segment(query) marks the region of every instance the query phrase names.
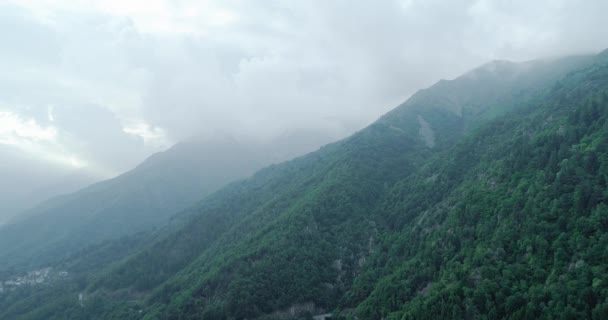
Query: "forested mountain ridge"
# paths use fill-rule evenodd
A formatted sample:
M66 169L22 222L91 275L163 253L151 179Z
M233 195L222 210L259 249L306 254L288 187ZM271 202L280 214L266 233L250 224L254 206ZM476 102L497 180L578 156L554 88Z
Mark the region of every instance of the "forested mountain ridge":
M231 228L216 240L195 242L188 248L196 248L187 266L160 287L159 292L179 292L184 296L203 290L217 291L207 295L233 294L231 309L240 309L235 317L245 317L249 314L271 313L287 303L276 299L313 301L322 309L331 306L349 285L352 280L343 275L337 284L334 262L352 278L371 240L377 236L373 212L386 189L397 181L405 179L435 153L450 146L476 118L466 118L439 105L420 104L408 102L368 128L343 141L329 146L310 156L263 171L260 175L272 173L271 180L261 179L257 176L243 184L247 189L218 202L222 205L230 203L231 207L201 210L199 225L176 236L178 240L194 233L212 234L218 230L215 223L209 223L207 219L219 220L237 214L236 225L228 223ZM106 285L113 289L142 285L141 275L158 275L153 266L166 264L148 264L150 257L163 257L171 241L166 241L159 250L153 250L120 266L115 273L104 277L99 286ZM272 266L261 264L259 272L249 263L260 259L258 255L275 255L289 261L284 269L290 274L284 276L303 282L299 286L306 289L306 293L279 292L281 276L273 277L266 274ZM234 270L227 277L247 280L251 287L237 283L231 288L219 287L206 281L196 284L198 275L215 260L229 261L223 268ZM523 87L517 86L517 78L507 81L495 81L499 94L476 97L472 100L489 109L502 107L497 101L505 100ZM263 205L240 203L234 207L235 200L243 196L252 197ZM161 277L138 288L147 289L165 280ZM432 132L433 139L431 144L422 129L426 124ZM444 94L445 82L440 82L437 90L439 98ZM163 314L174 314L175 309L157 311ZM247 183L259 183L260 187L249 189ZM460 82L470 80L460 78L453 81L458 86ZM309 230L311 235L302 235L300 230ZM204 306L211 313L216 306ZM521 93L521 102L530 98ZM479 81L486 82L488 77L478 77ZM316 250L307 253L302 247ZM301 270L289 268L293 263ZM322 289L327 285L332 286L331 290ZM493 77L507 78L495 73ZM302 269L307 265L315 270ZM173 272L160 272L168 276ZM285 190L286 185L295 189Z
M387 232L382 247L385 254L379 254L353 287L344 305L356 306L359 318L435 319L439 318L582 319L603 319L608 315L605 271L608 264L606 257L608 222L606 179L608 172L608 61L605 53L598 56L597 64L570 74L535 102L483 127L459 146L420 171L414 183L395 185L380 210L387 219L386 227L397 232ZM388 268L390 272L377 272Z
M136 254L83 278L81 282L63 286L55 296L35 295L37 307L27 308L28 300L0 300L2 318L25 319L187 319L304 318L314 313L333 312L336 317L367 319L474 318L603 318L607 313L608 281L605 277L608 218L604 203L608 157L608 60L603 53L586 62L528 85L520 80L540 75L538 70L515 81L496 80L494 94L478 95L470 74L423 91L369 127L347 139L300 158L262 170L249 179L220 190L189 211L190 222L178 231L165 234ZM88 297L82 304L76 298L78 291ZM477 76L479 86L488 84L487 78Z
M164 152L154 154L136 168L115 178L97 183L74 193L53 198L22 214L7 225L0 227L0 271L9 268L23 269L29 266L35 267L54 262L89 245L139 232L164 225L170 216L233 180L245 177L269 162L265 157L229 138L220 138L212 140L192 139L178 144Z
M418 128L412 123L398 123L410 118L401 114L410 112L414 109L420 113L434 113L446 111L457 116L462 125L475 126L497 116L508 112L523 102L535 96L549 84L553 83L571 71L579 69L593 62L596 57L590 56L573 56L544 60L535 60L518 63L500 60L492 61L466 73L453 80L442 80L431 87L419 91L402 104L382 117L379 122L412 129ZM458 136L447 136L446 139L452 143L460 138ZM452 134L457 130L452 129Z

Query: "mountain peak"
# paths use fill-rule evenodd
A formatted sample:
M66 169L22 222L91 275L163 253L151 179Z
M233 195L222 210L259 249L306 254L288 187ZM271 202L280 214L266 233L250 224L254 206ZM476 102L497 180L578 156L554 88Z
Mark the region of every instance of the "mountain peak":
M511 76L515 75L517 71L525 70L524 65L525 67L526 63L519 63L507 60L492 60L464 74L456 79L476 79L480 78L500 76L502 77L507 76Z

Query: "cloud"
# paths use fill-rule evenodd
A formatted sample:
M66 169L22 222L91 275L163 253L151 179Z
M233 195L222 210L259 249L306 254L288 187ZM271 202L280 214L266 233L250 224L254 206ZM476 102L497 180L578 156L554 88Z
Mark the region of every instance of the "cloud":
M260 2L237 0L218 1L170 0L129 1L57 0L13 0L0 4L0 37L3 41L0 53L0 102L21 119L32 119L41 128L55 128L62 149L87 163L116 172L124 171L152 153L192 135L224 132L241 139L270 139L298 129L308 129L324 133L328 140L346 135L368 124L415 92L442 78L452 78L490 59L526 60L540 57L598 51L608 46L608 28L601 28L608 5L606 1L524 1L456 0L448 2L435 0L365 1L290 1L272 0Z
M145 145L160 146L160 147L165 146L168 144L165 131L162 129L157 127L153 127L146 123L141 122L139 123L134 123L130 125L123 128L123 132L142 138Z
M0 111L0 144L8 145L48 161L77 168L81 168L87 165L85 162L77 157L68 153L62 149L60 142L57 128L50 126L44 127L40 125L33 119L25 119L9 111Z
M11 112L5 111L0 111L0 141L5 144L18 144L20 140L42 141L47 142L54 142L57 136L57 130L53 127L48 127L44 128L37 124L33 119L25 120L16 115Z

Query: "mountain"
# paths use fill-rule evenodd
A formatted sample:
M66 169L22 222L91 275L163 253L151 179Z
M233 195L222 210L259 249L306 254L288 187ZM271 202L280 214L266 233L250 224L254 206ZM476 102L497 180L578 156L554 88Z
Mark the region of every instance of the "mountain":
M44 265L58 260L87 246L165 225L173 214L193 204L231 181L246 177L265 165L281 160L292 153L303 152L310 146L293 144L287 154L280 154L272 144L249 145L241 143L228 136L219 134L211 138L194 138L177 144L165 152L154 154L136 168L113 179L97 183L74 193L53 198L21 214L6 225L0 227L0 270L13 268L22 269Z
M71 193L100 180L93 175L83 170L75 169L68 169L63 166L54 165L28 157L20 151L5 145L0 147L0 158L4 161L0 169L0 174L4 183L0 184L0 225L8 222L19 213L35 206L46 200L59 195Z
M0 318L13 319L298 319L331 312L336 319L412 319L579 318L602 319L608 316L608 233L607 187L608 163L608 56L602 55L523 63L494 62L454 79L421 91L365 129L348 138L291 161L267 167L246 179L223 188L174 218L184 222L134 239L127 253L120 253L121 241L110 242L64 261L61 269L102 258L111 247L117 254L90 271L76 271L72 280L57 280L46 286L23 288L0 297Z

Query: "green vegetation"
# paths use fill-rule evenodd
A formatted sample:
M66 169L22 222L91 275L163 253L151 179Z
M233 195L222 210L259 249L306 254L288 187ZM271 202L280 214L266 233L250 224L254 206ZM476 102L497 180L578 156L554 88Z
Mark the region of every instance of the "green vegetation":
M344 306L356 307L359 318L418 319L474 318L547 319L604 319L607 315L608 220L606 182L608 170L608 69L604 63L572 75L558 84L535 103L485 126L458 146L432 163L408 183L398 185L392 190L379 211L385 218L386 235L364 274L356 280Z
M335 317L366 319L605 319L608 315L608 55L604 53L592 58L563 60L526 68L522 74L519 65L499 63L424 90L371 126L346 139L304 157L264 169L251 178L222 189L179 217L179 223L159 232L135 237L132 249L106 251L112 243L64 261L67 268L81 266L80 272L70 281L17 290L0 296L0 319L271 319L307 317L315 313L333 312ZM421 118L432 128L433 144L421 133ZM89 260L104 265L86 272ZM80 292L86 299L80 303L77 297ZM290 307L302 310L290 315Z
M224 139L217 141L206 141L190 140L176 145L167 151L153 155L136 168L113 179L98 183L72 194L54 198L23 214L13 223L0 227L0 272L10 269L24 271L57 262L88 246L98 244L106 240L127 236L167 224L172 215L236 179L244 178L269 160L256 157L253 151L229 139Z

